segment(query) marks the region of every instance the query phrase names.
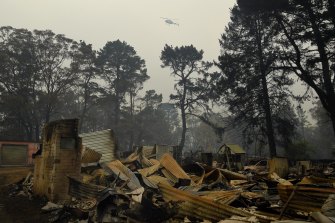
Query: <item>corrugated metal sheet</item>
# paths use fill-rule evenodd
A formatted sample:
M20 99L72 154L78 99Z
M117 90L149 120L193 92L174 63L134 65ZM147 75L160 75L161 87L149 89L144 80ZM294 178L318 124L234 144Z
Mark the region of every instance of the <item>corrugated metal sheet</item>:
M116 160L111 162L102 164L102 167L109 173L119 177L122 180L128 183L127 184L127 185L130 189L135 190L142 187L142 186L135 174L128 168L122 164L119 160Z
M308 177L304 177L298 184L324 184L335 185L335 179L324 178L320 177L312 176L306 176Z
M102 156L100 160L100 162L109 162L117 159L117 151L116 142L113 131L111 129L107 129L107 130L98 131L90 133L85 133L78 135L83 138L82 139L82 143L84 146L96 151L97 152L102 154Z
M166 178L158 175L153 175L146 178L156 185L160 184L171 185L172 187L173 183L173 182L170 181Z
M160 163L154 165L153 166L141 169L138 170L139 173L146 177L152 175L157 172L160 168Z
M169 153L165 153L160 160L160 163L162 167L164 167L165 168L161 170L165 177L166 177L175 183L176 183L181 180L189 181L189 186L191 182L191 184L194 185L194 183L191 179L187 174L179 165Z
M226 169L216 168L221 171L221 172L224 176L226 179L231 180L247 180L247 176L239 173L237 173Z
M84 183L74 178L70 177L67 177L69 178L69 195L73 196L74 197L82 199L91 198L96 198L108 188L98 185L86 183Z
M172 156L173 152L173 146L169 145L159 145L155 144L154 146L142 146L141 151L142 149L142 153L146 158L150 158L159 159L166 153L170 153Z
M288 160L287 158L279 157L273 157L272 159L268 160L268 166L269 170L267 170L271 173L275 172L277 175L283 178L286 178L289 172L289 167Z
M238 154L244 154L246 153L244 149L240 146L237 144L226 144L231 150L233 153Z
M141 150L142 150L143 155L147 158L156 158L155 150L155 146L142 146Z
M184 201L181 206L180 210L180 214L187 216L194 216L201 219L206 219L212 221L218 221L222 220L234 215L248 217L255 215L262 222L269 222L275 220L275 218L253 214L225 204L219 204L208 198L195 195L188 192L179 190L170 186L163 184L158 184L159 187L162 193L164 200L169 201Z
M295 190L295 194L288 204L288 208L304 211L309 212L320 211L321 207L326 200L330 194L335 194L335 188L324 188L311 185L309 186L306 185L304 186L299 185ZM281 199L284 203L287 201L295 186L291 185L286 185L278 184L277 188Z
M92 163L99 162L100 158L101 160L102 154L95 151L86 147L83 153L81 162L84 163Z
M195 185L201 185L203 182L205 175L205 171L203 167L198 163L195 163L197 162L184 166L183 167L183 171L184 169L195 183Z
M240 190L232 190L230 191L203 191L195 192L196 195L202 196L211 200L217 203L222 204L228 204L228 205L233 202L233 201L239 197L242 191Z
M219 150L220 155L222 152L223 154L227 151L225 151L227 147L229 147L231 151L232 154L244 154L246 153L244 149L240 146L237 144L224 144L224 146L223 144Z

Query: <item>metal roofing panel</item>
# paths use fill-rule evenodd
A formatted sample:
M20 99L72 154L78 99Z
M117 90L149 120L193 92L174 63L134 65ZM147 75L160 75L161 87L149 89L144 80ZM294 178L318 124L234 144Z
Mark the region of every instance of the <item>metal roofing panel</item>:
M153 146L142 146L142 152L144 156L148 158L152 158L152 157L156 158L155 155L155 147Z
M287 201L294 190L294 195L288 204L288 208L293 209L300 210L308 212L320 211L322 206L330 194L335 194L335 188L331 187L318 187L312 184L311 185L305 184L307 185L283 185L279 183L277 186L277 189L281 199L283 202L287 202Z
M112 161L117 159L116 146L114 135L113 131L111 129L107 129L107 130L98 131L89 133L84 133L79 135L82 139L82 143L84 146L89 148L97 152L102 154L102 156L100 160L100 162L107 162Z
M164 176L176 183L177 182L180 180L184 180L188 181L188 186L191 182L191 184L195 184L187 174L179 165L169 153L165 153L160 160L160 163L163 168L164 166L164 169L162 169Z
M186 179L190 179L190 178L187 174L179 165L169 153L165 153L160 160L160 162L161 166L170 171L175 177L180 178Z
M237 144L226 144L231 150L233 153L238 154L244 154L246 153L242 147Z
M224 144L220 147L219 152L221 154L226 152L226 148L229 147L231 151L232 154L244 154L246 153L244 149L240 146L237 144Z
M138 171L140 174L146 177L152 175L158 171L160 167L160 163L158 163L154 165L146 168L140 169Z
M224 177L229 180L247 180L247 176L246 175L231 171L227 169L216 168L219 170L220 170Z
M77 179L68 176L69 180L69 195L73 196L74 197L83 199L88 198L95 198L99 196L99 194L107 188L102 186L88 183L84 183Z
M207 198L217 203L222 204L229 204L239 197L241 192L242 191L234 190L232 191L211 191L208 193L201 193L204 191L198 192L196 192L196 194ZM207 192L206 190L205 192Z
M269 222L277 219L261 215L253 214L248 212L225 204L221 204L217 203L210 199L205 197L201 197L185 191L180 190L164 184L158 184L159 188L162 193L164 200L169 201L185 201L181 206L180 213L189 216L194 216L203 219L207 219L213 221L219 221L223 219L227 218L233 215L248 217L255 215L261 222Z
M102 155L102 154L95 151L86 147L83 153L81 161L83 163L92 163L97 162L101 159Z
M171 185L172 187L173 183L174 182L168 181L170 180L166 178L158 175L151 175L153 176L149 176L146 178L156 185L161 184Z
M117 177L126 182L127 182L127 186L132 190L135 190L141 188L142 186L135 174L127 167L120 162L119 160L116 160L111 162L102 164L103 167L108 173L113 174Z

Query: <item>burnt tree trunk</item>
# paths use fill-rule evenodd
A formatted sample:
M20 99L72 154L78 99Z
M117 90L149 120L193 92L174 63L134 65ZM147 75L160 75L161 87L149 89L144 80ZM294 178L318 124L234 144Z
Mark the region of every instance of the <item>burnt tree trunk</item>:
M180 163L181 159L182 153L185 142L186 136L187 127L186 118L186 106L185 102L187 91L186 80L183 80L183 94L180 102L180 106L182 122L182 129L181 140L180 140L178 152L177 157L177 161L179 161Z
M331 77L331 71L330 67L329 60L326 49L326 45L319 27L317 23L317 19L309 3L305 2L303 5L308 13L313 32L315 42L317 46L318 51L320 58L322 68L322 72L325 91L326 94L325 103L322 103L324 107L327 111L329 115L332 122L333 130L335 136L335 92L333 83ZM330 5L332 5L331 9L334 9L334 1L329 1Z
M276 156L276 147L272 119L272 115L269 96L267 82L266 78L267 74L266 68L264 62L264 58L262 46L262 39L259 27L258 20L255 21L256 33L256 42L258 54L259 66L260 73L261 79L262 90L263 102L264 102L263 107L265 113L266 127L266 132L268 140L270 156L272 157Z

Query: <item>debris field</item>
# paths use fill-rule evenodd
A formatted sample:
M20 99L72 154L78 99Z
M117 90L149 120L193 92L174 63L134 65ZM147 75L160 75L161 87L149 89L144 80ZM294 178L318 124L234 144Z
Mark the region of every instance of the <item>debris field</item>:
M329 166L325 169L313 169L301 171L298 165L294 168L285 168L288 159L274 157L268 161L268 168L245 168L239 171L232 168L223 168L222 164L213 161L211 165L200 162L177 162L172 153L167 149L157 149L160 147L139 147L127 157L122 159L117 157L114 136L111 130L78 136L77 130L78 120L73 119L51 122L46 125L43 132L42 148L34 156L34 170L20 181L2 188L2 203L0 209L0 215L4 220L0 222L146 222L150 223L167 222L218 222L222 223L239 222L335 222L335 186L334 170ZM39 217L10 221L11 217L1 214L6 210L10 216L9 205L14 199L36 209ZM108 156L101 151L109 151ZM108 142L104 148L104 142Z

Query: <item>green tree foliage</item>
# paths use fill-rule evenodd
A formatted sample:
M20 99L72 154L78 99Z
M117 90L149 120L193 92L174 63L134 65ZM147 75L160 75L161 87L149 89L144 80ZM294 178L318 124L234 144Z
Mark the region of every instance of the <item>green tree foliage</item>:
M157 108L158 106L162 101L162 94L157 94L155 90L149 90L145 93L144 97L140 99L142 103L141 107L143 106L145 108Z
M335 145L335 141L333 137L332 130L332 123L330 118L320 102L316 104L316 106L312 109L311 110L312 116L316 122L316 125L312 132L312 136L309 136L309 140L312 140L313 145L314 144L315 148L321 148L320 152L322 153L324 151L330 148Z
M130 106L123 107L122 111L122 115L119 126L123 130L119 132L120 147L125 149L132 150L134 146L150 145L157 144L171 144L173 141L172 133L173 131L171 125L168 120L164 111L159 108L161 104L162 98L162 94L157 94L155 90L148 90L143 97L140 97L135 100L135 108L133 113L130 112Z
M170 142L173 142L173 145L177 145L179 143L178 139L179 139L181 134L178 133L182 132L180 130L180 123L179 119L178 110L176 107L176 105L172 103L160 103L157 107L157 109L164 113L164 118L169 125L169 132L172 134L174 134L173 138L175 139Z
M275 114L273 114L274 126L275 133L276 137L276 143L281 147L287 150L296 140L304 139L298 131L299 121L295 110L290 102L289 102L281 106L279 104Z
M287 156L291 159L294 160L306 160L310 159L313 152L313 148L312 148L311 144L304 140L297 140L289 145L286 149Z
M212 127L199 119L193 116L190 116L187 121L189 126L188 129L189 129L188 134L188 140L186 140L186 148L188 147L193 152L197 151L206 152L211 152L215 153L217 149L220 145L218 142L220 142L218 135L217 135Z
M76 46L76 42L60 34L56 34L49 30L43 31L35 30L33 33L36 45L34 53L36 54L39 75L41 79L41 83L44 88L44 93L41 98L45 122L49 122L52 117L52 115L58 112L56 108L58 103L61 102L57 99L60 99L78 78L77 74L71 70L70 65L72 62L72 58L71 53Z
M113 121L111 126L116 132L117 136L119 136L119 142L124 148L127 141L128 147L132 148L134 141L134 130L135 126L134 113L134 104L135 97L138 91L141 90L144 82L149 79L145 65L145 61L138 56L134 48L126 43L119 40L108 42L106 44L99 52L97 63L103 79L107 83L107 87L105 89L105 96L112 100L113 108ZM126 105L127 101L125 96L129 95L129 106L127 106L127 111L121 111L122 105ZM126 125L128 128L121 128L120 124L121 119L125 120L121 125ZM121 117L122 114L125 117Z
M32 33L26 30L16 30L11 27L1 27L0 58L1 58L0 71L0 80L1 100L0 98L1 120L2 132L14 138L21 138L32 139L34 136L35 125L33 117L26 115L27 112L32 113L35 109L30 101L35 99L35 89L37 85L37 76L34 56L32 50L29 50L34 46Z
M335 4L334 0L293 0L289 1L288 7L281 8L281 10L271 8L270 10L262 0L253 0L259 3L257 9L247 7L251 13L256 13L260 11L266 11L269 17L275 17L280 27L280 31L277 43L281 46L283 53L282 59L285 63L282 69L286 69L293 73L308 86L315 91L322 105L327 112L332 122L334 135L335 133L335 96L334 81L335 83L334 62L335 14Z
M282 112L282 108L289 107L290 103L288 99L290 92L288 88L293 82L287 77L285 72L278 72L276 69L279 63L279 49L272 41L278 33L278 27L274 19L269 18L268 15L260 12L251 14L243 12L237 6L232 9L231 16L231 21L228 26L220 41L221 49L221 54L218 65L222 73L215 86L218 93L222 97L224 104L228 105L228 109L235 118L235 120L245 124L246 135L257 136L259 141L263 141L269 145L270 155L275 157L276 153L275 132L275 125L279 126L284 124L290 123L289 119L280 118L279 114Z
M335 19L334 10L335 6L333 0L319 0L321 1L307 0L304 1L298 0L291 1L291 9L275 15L281 27L281 32L283 37L281 42L285 53L284 59L286 68L290 70L300 78L305 83L315 91L322 105L327 112L333 124L334 135L335 133L335 86L334 61Z
M142 87L143 82L149 78L146 73L145 61L139 57L133 47L122 41L118 40L112 42L107 42L105 46L99 51L98 59L97 63L100 69L101 77L105 80L108 85L105 89L105 94L112 99L115 105L114 108L114 119L112 127L117 129L120 118L120 113L121 107L125 102L127 92L133 97L137 90ZM131 101L132 104L132 98Z
M0 82L2 110L2 121L5 126L10 124L14 129L18 128L18 135L14 138L24 138L30 140L39 140L41 124L48 121L57 115L58 111L57 108L64 96L78 77L70 68L71 60L71 53L76 43L72 40L67 38L63 35L57 35L49 30L42 31L38 30L30 31L23 29L17 29L10 27L0 27Z
M170 94L170 99L174 102L181 112L182 128L181 138L179 144L179 152L181 155L184 146L187 128L186 116L193 113L196 107L203 107L204 109L208 109L206 102L208 102L209 78L208 70L213 64L203 61L203 50L198 51L193 45L188 46L174 47L167 45L165 45L160 58L162 62L162 67L169 67L172 72L171 74L175 77L177 82L175 85L175 94Z
M171 124L167 118L167 114L161 109L159 109L162 101L162 94L157 94L155 90L150 90L145 92L147 93L140 99L141 104L140 105L140 109L136 116L136 145L152 145L157 143L164 144L173 144L173 138L171 133L173 132Z
M8 139L29 140L39 140L40 129L44 123L55 119L66 118L80 118L80 132L87 132L110 128L114 129L118 134L121 149L133 148L134 143L138 145L160 143L171 144L175 138L171 134L178 129L174 126L178 119L173 112L160 109L163 96L152 90L147 91L144 97L140 97L143 84L149 77L146 72L145 61L139 57L133 47L119 40L109 42L99 51L94 50L91 44L82 41L78 43L61 35L55 34L49 30L37 30L31 31L9 27L0 27L0 134Z
M284 9L288 7L288 0L237 0L239 7L245 10L258 10L262 9L271 10L277 9L276 10L280 9Z
M97 106L97 101L99 97L99 93L101 92L101 88L97 82L98 69L96 67L96 59L97 55L96 51L92 49L92 44L86 44L83 40L78 44L78 48L73 52L73 62L71 65L73 71L77 73L79 77L77 84L77 90L76 94L78 97L77 102L79 109L78 108L80 122L79 131L86 132L92 130L90 124L90 120L95 118L90 116L90 110L95 106Z

